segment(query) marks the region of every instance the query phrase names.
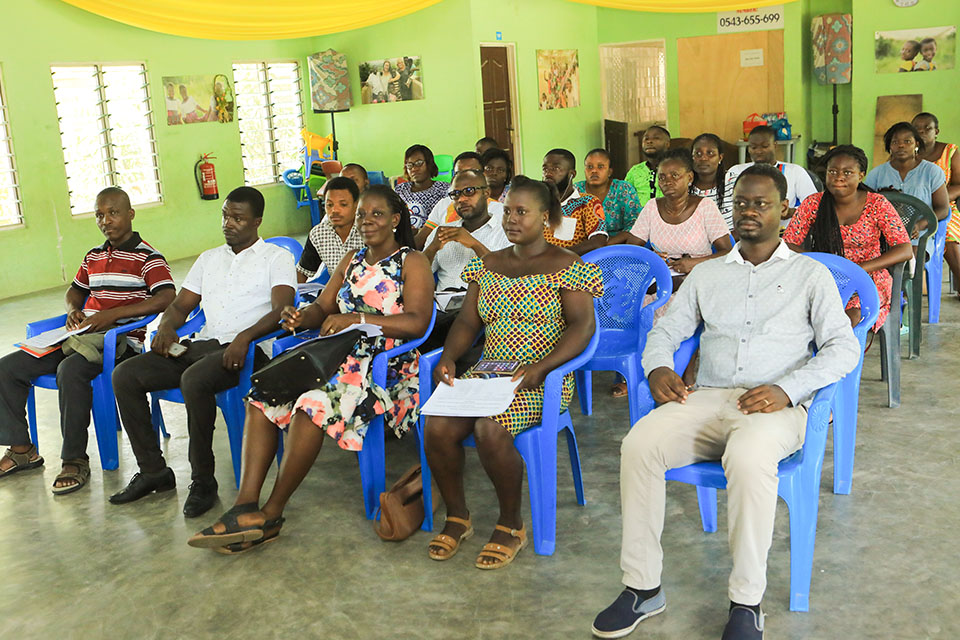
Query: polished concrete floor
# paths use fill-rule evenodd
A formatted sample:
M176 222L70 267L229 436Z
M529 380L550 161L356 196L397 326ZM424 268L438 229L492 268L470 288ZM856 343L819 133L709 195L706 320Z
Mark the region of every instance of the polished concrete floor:
M537 557L529 546L506 570L476 571L472 562L496 521L495 498L474 452L468 452L468 495L478 533L453 560L439 564L426 558L427 534L419 532L403 543L381 543L364 517L356 457L329 445L286 510L287 523L278 541L236 558L187 547L185 540L231 504L235 494L226 435L218 428L216 447L222 504L210 516L188 521L180 513L190 479L183 407L164 405L171 436L164 449L179 481L178 491L117 507L106 501L137 470L126 439L122 437L120 470L101 473L92 435L89 449L95 469L87 489L56 498L48 490L58 470L59 434L54 392L39 390L40 447L48 465L0 482L0 637L45 638L471 638L588 638L591 619L619 593L619 442L628 427L625 401L604 399L610 376L595 376L596 413L586 418L573 409L580 444L587 505L577 506L569 478L565 448L561 448L556 554ZM768 638L823 639L960 638L960 614L955 607L960 589L956 531L960 522L957 421L953 403L960 395L960 303L945 296L941 324L925 327L922 359L903 362L903 407L885 409L885 385L879 381L878 347L870 349L864 369L853 494L833 496L830 444L825 465L809 613L788 611L789 549L787 510L781 502L769 564L766 600ZM726 576L730 568L723 503L718 534L701 532L694 489L670 484L664 535L667 612L642 623L632 638L719 638L726 617ZM0 302L0 345L20 340L24 322L59 312L62 292L56 291ZM417 459L414 438L388 444L388 483ZM179 283L189 266L189 260L173 265Z

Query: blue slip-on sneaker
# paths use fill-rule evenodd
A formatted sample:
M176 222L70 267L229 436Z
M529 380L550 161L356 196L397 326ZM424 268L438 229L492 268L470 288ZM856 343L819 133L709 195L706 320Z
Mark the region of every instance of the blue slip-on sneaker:
M762 612L758 615L751 609L744 606L736 605L731 608L729 614L729 618L724 630L722 640L762 640L763 636L763 619L764 615Z
M629 589L625 589L614 602L597 616L592 627L592 631L595 637L608 639L624 637L632 632L640 622L649 617L665 611L665 598L662 589L655 596L645 599Z

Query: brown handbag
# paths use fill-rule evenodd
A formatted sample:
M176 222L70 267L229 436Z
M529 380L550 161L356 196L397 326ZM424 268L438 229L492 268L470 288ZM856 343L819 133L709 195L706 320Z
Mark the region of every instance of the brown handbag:
M381 539L389 541L402 541L414 533L422 524L425 514L422 493L422 478L420 465L415 465L406 471L387 491L380 494L380 520L374 523L374 530Z

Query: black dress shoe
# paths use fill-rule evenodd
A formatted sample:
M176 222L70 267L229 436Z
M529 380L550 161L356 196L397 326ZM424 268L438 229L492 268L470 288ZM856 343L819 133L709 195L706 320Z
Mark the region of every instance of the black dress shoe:
M108 500L113 504L124 504L138 500L153 492L162 492L176 489L176 482L173 470L168 467L161 472L153 474L136 473L125 488L119 492L112 495Z
M195 518L209 511L216 503L218 499L218 485L215 479L207 480L196 480L189 485L189 494L185 502L183 509L184 516L188 518Z

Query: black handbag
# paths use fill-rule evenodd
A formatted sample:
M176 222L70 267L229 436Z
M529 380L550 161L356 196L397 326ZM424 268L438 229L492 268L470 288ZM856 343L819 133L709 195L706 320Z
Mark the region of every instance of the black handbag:
M305 392L315 389L329 381L337 372L342 363L353 350L363 334L360 330L355 329L344 333L327 338L312 340L283 353L255 372L251 377L251 388L249 398L269 405L276 406L292 402Z

